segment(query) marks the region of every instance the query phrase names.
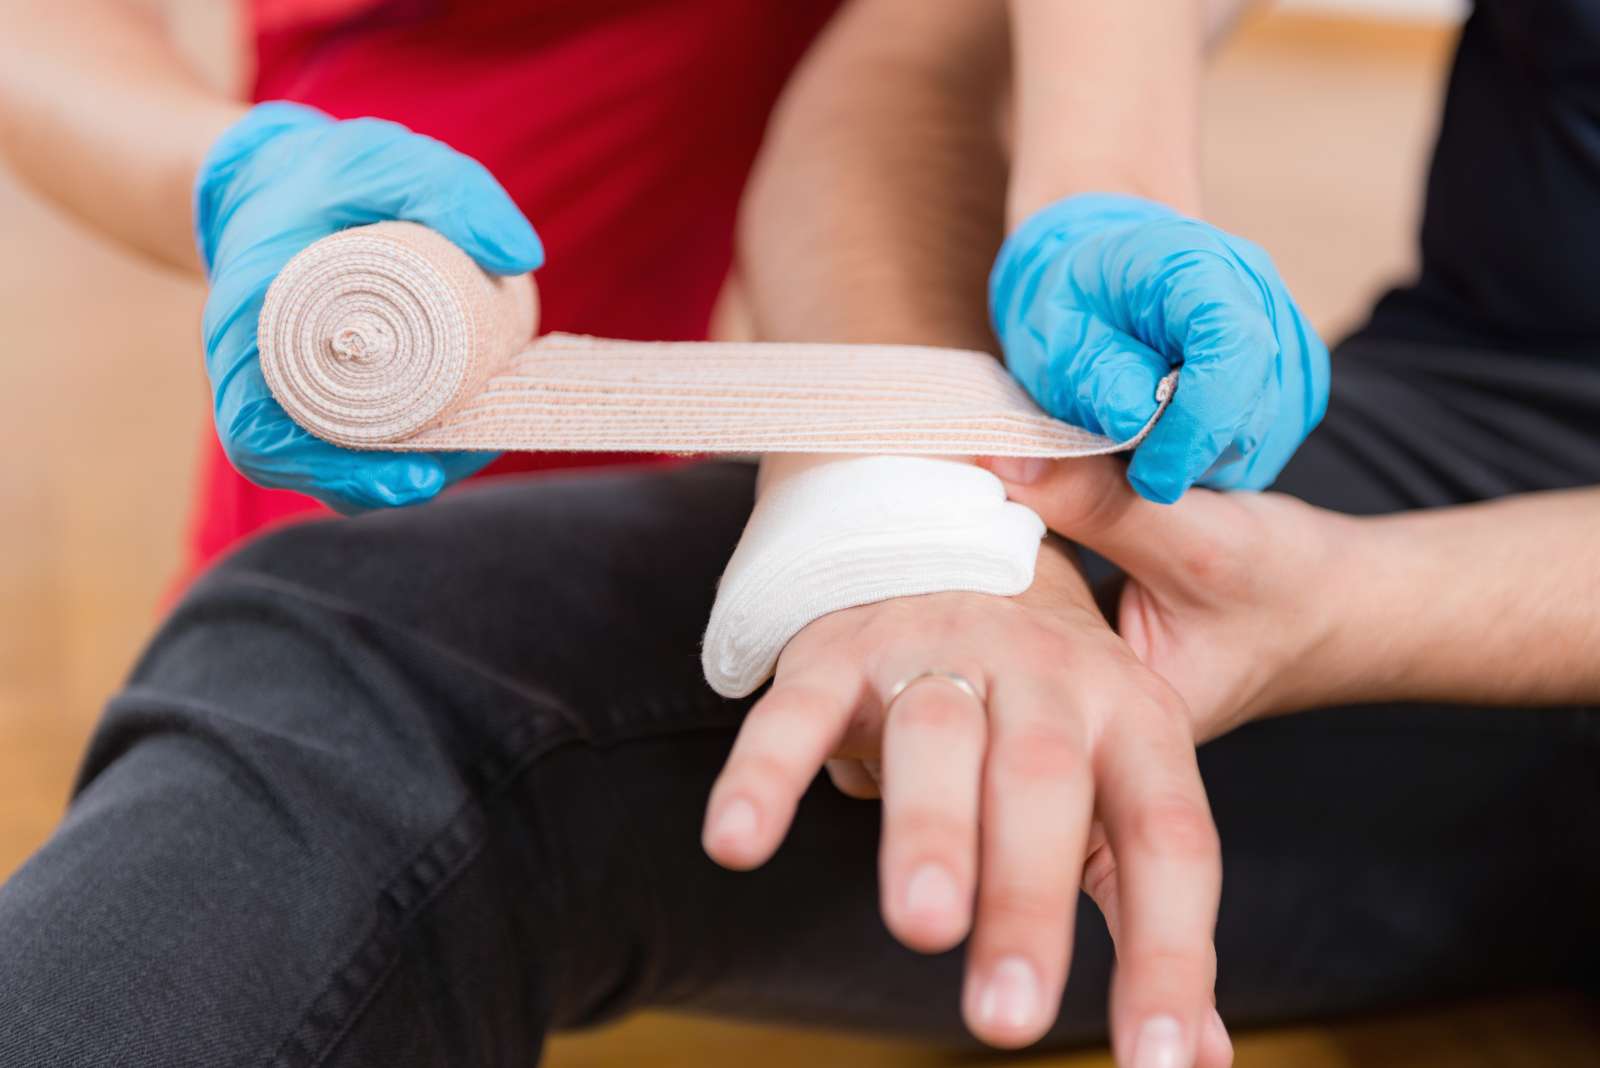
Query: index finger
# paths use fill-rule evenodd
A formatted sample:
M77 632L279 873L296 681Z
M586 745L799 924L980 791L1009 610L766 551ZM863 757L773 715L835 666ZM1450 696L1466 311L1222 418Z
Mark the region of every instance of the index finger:
M862 693L861 670L841 658L792 677L781 677L749 711L729 756L711 791L702 839L706 853L723 866L741 870L755 868L770 858L787 832L799 800L844 735Z

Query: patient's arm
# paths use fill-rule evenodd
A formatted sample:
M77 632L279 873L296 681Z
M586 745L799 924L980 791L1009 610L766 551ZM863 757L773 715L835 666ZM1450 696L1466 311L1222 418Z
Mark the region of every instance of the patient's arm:
M1361 520L1364 531L1356 545L1363 582L1331 604L1345 622L1332 677L1349 699L1452 700L1506 704L1600 703L1600 487L1539 493L1464 506Z
M1600 487L1538 493L1469 505L1366 518L1331 513L1282 495L1193 492L1173 506L1152 505L1131 491L1112 460L1048 464L1021 482L1026 465L991 460L990 467L1011 477L1010 494L1035 508L1052 527L1116 562L1132 576L1120 597L1119 628L1147 664L1175 686L1190 706L1200 735L1213 735L1255 715L1358 702L1431 701L1515 705L1585 704L1600 700Z

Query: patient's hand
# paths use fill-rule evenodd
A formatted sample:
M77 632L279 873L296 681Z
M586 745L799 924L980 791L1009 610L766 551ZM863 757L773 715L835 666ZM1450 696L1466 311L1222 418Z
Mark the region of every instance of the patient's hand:
M741 870L761 865L778 848L800 799L828 757L882 758L883 825L880 868L882 911L890 930L908 946L926 952L946 951L971 933L963 1011L972 1032L994 1045L1021 1046L1041 1037L1055 1017L1068 968L1079 884L1083 883L1105 912L1119 951L1112 1024L1120 1062L1183 1065L1221 1066L1230 1060L1227 1038L1211 1006L1215 966L1212 938L1220 883L1220 849L1196 765L1190 717L1180 698L1107 627L1074 564L1054 542L1044 545L1032 589L1016 599L957 593L906 598L833 613L810 624L784 650L772 689L753 707L711 796L703 842L713 859ZM981 701L945 678L923 677L891 699L896 684L930 671L958 672L978 690Z
M1197 740L1206 740L1256 716L1338 702L1344 682L1361 674L1345 651L1343 608L1356 600L1349 584L1365 571L1347 558L1362 536L1357 519L1313 507L1286 495L1191 491L1173 506L1144 500L1129 487L1117 460L1107 457L1056 462L991 460L982 463L1006 482L1009 496L1035 509L1053 530L1102 554L1128 573L1116 605L1117 629L1146 665L1174 686L1192 712Z

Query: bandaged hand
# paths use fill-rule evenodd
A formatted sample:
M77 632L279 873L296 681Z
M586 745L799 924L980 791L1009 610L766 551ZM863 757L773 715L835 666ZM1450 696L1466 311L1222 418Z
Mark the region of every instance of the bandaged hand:
M1128 575L1115 601L1116 628L1143 663L1177 689L1192 714L1197 740L1203 741L1260 715L1335 703L1352 695L1345 688L1367 670L1350 659L1340 608L1351 601L1349 582L1369 570L1352 555L1363 542L1362 520L1313 507L1286 495L1193 492L1171 507L1151 504L1128 487L1121 463L1107 457L1067 462L991 459L980 462L1002 479L1011 498L1033 508L1056 533L1088 547L1119 566Z
M198 173L195 192L196 234L211 283L203 323L206 369L213 388L215 428L228 458L241 473L260 485L298 490L344 511L411 504L432 498L446 485L484 466L494 455L480 452L410 453L354 452L320 441L291 420L271 394L260 367L256 326L269 284L290 259L313 242L348 227L392 219L422 223L443 233L489 272L510 275L532 271L544 261L540 240L509 196L482 165L441 143L391 123L368 118L338 122L319 111L294 104L271 101L253 108L214 143ZM362 378L363 351L348 353L351 378Z
M1033 586L1018 598L956 592L901 598L831 613L807 625L783 650L772 687L750 712L710 797L703 841L710 856L731 869L756 868L778 849L801 797L829 757L879 760L882 771L881 899L885 922L899 940L920 952L941 952L970 937L962 1012L974 1034L995 1046L1021 1047L1041 1037L1054 1020L1066 979L1080 884L1099 901L1118 947L1112 1030L1120 1061L1215 1066L1228 1064L1228 1040L1211 1006L1215 967L1212 939L1220 882L1219 848L1196 764L1192 726L1182 702L1107 626L1074 564L1056 542L1041 548ZM952 671L970 682L974 692L947 678L922 674Z
M1181 367L1175 397L1159 423L1135 451L1126 475L1141 495L1168 504L1197 482L1219 489L1262 489L1270 484L1325 411L1329 376L1328 352L1295 303L1266 252L1249 242L1141 197L1086 193L1051 204L1027 219L1004 243L990 278L992 319L1011 371L1044 409L1061 419L1124 440L1155 412L1155 384L1174 367Z

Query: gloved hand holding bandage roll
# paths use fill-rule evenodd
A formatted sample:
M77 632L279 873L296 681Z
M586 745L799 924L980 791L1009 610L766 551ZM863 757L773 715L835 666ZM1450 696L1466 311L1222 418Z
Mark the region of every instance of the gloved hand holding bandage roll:
M708 680L723 694L747 693L765 680L788 637L824 612L898 596L954 590L1014 594L1028 588L1042 526L1029 510L1006 502L998 480L977 468L924 457L986 455L1058 457L1104 454L1132 447L1150 427L1120 443L1048 417L988 353L929 347L752 343L649 343L554 335L531 342L538 311L531 278L490 276L438 233L407 223L383 223L344 231L311 246L286 265L267 293L259 325L262 370L276 400L297 423L318 437L349 449L408 451L484 450L838 454L872 457L844 463L784 462L794 477L772 480L725 580L705 649ZM1170 378L1161 384L1153 425L1172 388Z
M274 400L261 365L257 332L267 291L287 263L317 241L359 223L404 219L436 228L455 242L478 274L519 275L540 267L545 256L538 236L507 193L482 165L435 140L374 118L339 121L315 109L280 101L254 106L212 145L196 175L194 198L196 238L211 283L203 318L204 354L218 439L232 465L256 484L306 493L342 511L411 505L432 498L448 484L472 474L493 459L491 452L413 451L403 456L355 453L331 447L294 423Z

